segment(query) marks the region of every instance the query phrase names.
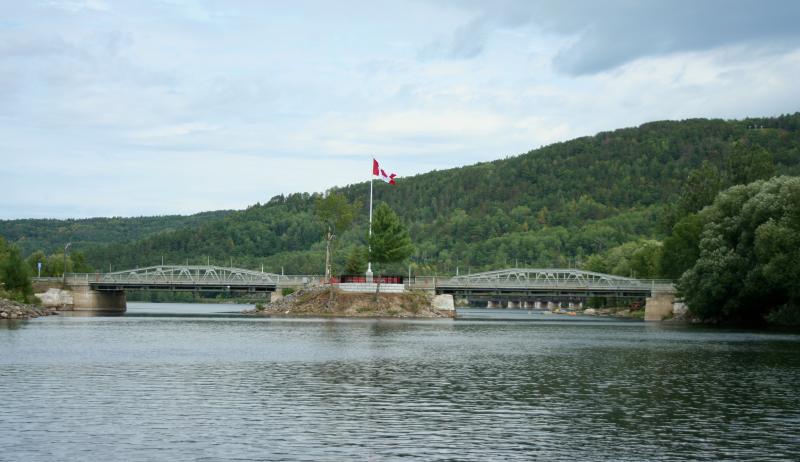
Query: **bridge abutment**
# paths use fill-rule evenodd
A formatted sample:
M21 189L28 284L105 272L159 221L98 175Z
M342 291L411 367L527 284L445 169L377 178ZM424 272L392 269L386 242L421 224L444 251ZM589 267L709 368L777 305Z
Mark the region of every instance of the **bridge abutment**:
M65 311L108 312L120 313L125 312L127 308L127 304L125 292L121 290L117 291L100 291L92 290L88 284L84 285L68 285L66 289L60 289L53 286L42 293L36 294L42 302L43 306Z
M121 313L126 311L127 307L126 295L124 291L97 291L93 290L87 285L85 286L72 286L73 298L73 311L80 311L117 312Z
M651 296L646 298L644 321L660 321L672 315L673 311L673 304L675 300L675 294L671 292L654 292Z

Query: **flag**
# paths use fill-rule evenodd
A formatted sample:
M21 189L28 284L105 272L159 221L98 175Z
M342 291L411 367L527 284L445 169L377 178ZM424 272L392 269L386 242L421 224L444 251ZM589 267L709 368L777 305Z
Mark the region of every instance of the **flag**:
M373 168L372 175L378 177L382 180L392 185L396 185L395 179L397 175L394 173L387 175L384 169L381 169L377 160L373 159Z

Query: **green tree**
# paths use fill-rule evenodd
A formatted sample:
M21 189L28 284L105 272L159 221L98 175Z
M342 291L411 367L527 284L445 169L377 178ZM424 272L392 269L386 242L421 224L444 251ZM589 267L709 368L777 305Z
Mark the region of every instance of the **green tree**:
M334 249L333 242L338 233L344 232L351 224L360 206L359 204L350 204L347 199L343 194L336 192L330 192L324 197L317 198L315 202L315 214L318 220L324 225L325 229L326 255L325 258L325 276L328 281L332 276L332 260Z
M772 154L761 146L746 144L738 141L735 146L733 152L727 159L728 176L730 176L730 185L749 183L761 179L766 179L775 175L775 167Z
M375 210L373 216L372 233L369 239L370 253L370 261L379 264L388 264L401 262L410 256L413 252L414 248L407 230L393 210L385 203L380 203Z
M582 266L587 270L629 277L646 278L657 278L659 274L660 263L662 256L662 245L659 241L651 240L639 240L625 243L610 249L603 254L590 256Z
M25 261L21 258L19 249L15 247L10 247L7 252L6 256L0 267L0 279L3 282L5 290L15 294L20 301L27 301L33 293L31 282L29 269Z
M664 241L660 272L662 277L675 280L679 279L687 269L691 268L697 260L700 252L699 248L700 236L702 229L702 222L699 215L694 213L686 216L675 224L670 235Z
M41 262L43 266L42 276L48 276L44 270L44 266L47 257L43 251L38 250L28 256L26 260L30 269L33 274L38 274L38 263Z
M712 205L701 212L703 226L699 246L699 257L692 267L684 273L679 282L679 287L692 313L703 319L715 319L720 321L751 324L780 319L785 322L800 323L800 177L784 177L732 187L721 193Z
M704 207L712 203L714 199L721 190L725 188L726 182L722 174L714 165L707 161L704 161L699 168L690 172L684 184L683 189L678 201L678 219L685 215L699 211Z
M367 264L368 254L367 249L359 245L353 247L350 252L346 261L345 272L348 274L364 274L367 268Z

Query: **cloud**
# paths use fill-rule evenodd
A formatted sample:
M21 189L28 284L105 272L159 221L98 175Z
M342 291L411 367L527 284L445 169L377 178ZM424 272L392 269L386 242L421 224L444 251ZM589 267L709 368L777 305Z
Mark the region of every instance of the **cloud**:
M110 7L105 0L51 0L42 3L43 6L52 7L73 13L77 13L86 11L97 12L105 12L110 11Z
M562 37L562 44L551 62L558 71L575 76L596 74L644 57L691 51L699 51L751 42L759 46L770 45L776 53L800 44L800 28L795 20L800 16L800 1L784 0L766 3L756 0L724 0L652 2L619 0L606 2L586 1L567 2L553 1L534 2L508 0L487 4L480 2L459 3L464 7L476 12L476 16L465 25L458 28L448 38L440 38L424 49L424 56L457 59L473 59L483 52L495 32L510 29L522 29L528 32L527 41L541 40L542 34Z

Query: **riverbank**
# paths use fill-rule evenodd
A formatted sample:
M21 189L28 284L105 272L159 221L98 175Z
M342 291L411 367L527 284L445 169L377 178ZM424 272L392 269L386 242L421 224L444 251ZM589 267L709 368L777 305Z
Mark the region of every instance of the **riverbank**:
M436 309L433 304L433 295L417 292L395 293L380 293L376 296L372 293L355 293L326 288L303 289L269 304L260 305L255 309L241 312L247 315L274 317L367 317L390 318L454 318L455 310Z
M28 304L25 304L5 299L0 299L0 319L27 319L58 314L56 310Z

